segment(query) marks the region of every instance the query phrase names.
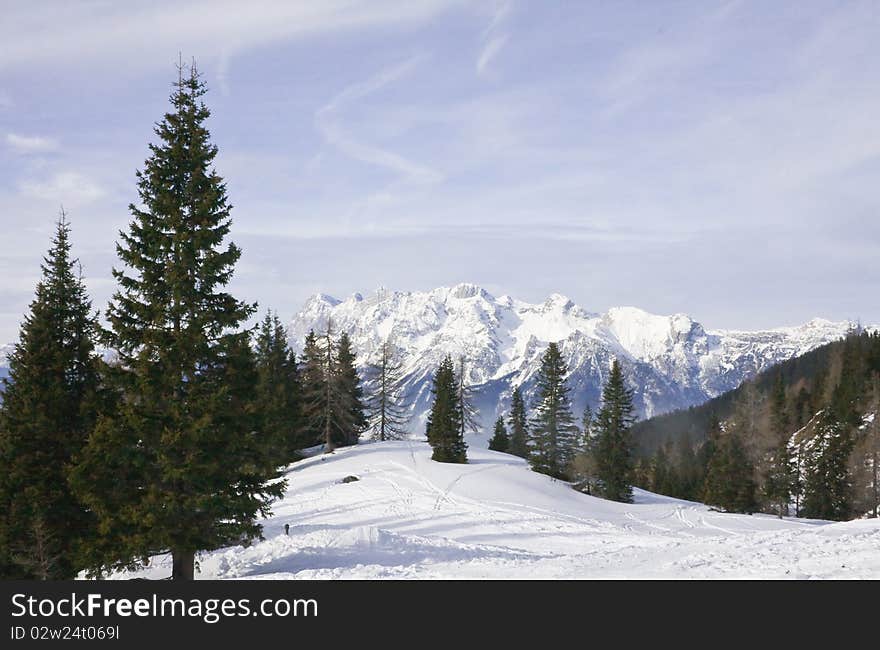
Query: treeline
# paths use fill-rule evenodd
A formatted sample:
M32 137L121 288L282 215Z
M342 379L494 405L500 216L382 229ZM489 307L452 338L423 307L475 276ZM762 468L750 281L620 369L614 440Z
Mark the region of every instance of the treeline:
M685 499L698 500L729 511L769 513L836 520L878 516L880 485L878 479L880 444L880 332L854 331L844 339L779 365L725 395L702 406L641 423L634 428L644 443L635 470L637 484L653 491Z
M399 374L390 343L373 370L372 394L365 395L349 337L332 329L310 334L300 359L291 351L278 316L269 312L256 329L244 327L257 308L225 291L242 251L228 240L231 222L225 183L212 167L217 150L204 123L211 114L201 99L206 90L194 64L181 70L170 97L171 109L155 127L157 141L137 178L138 202L130 204L131 221L116 245L120 266L112 272L118 286L106 312L106 328L94 313L70 241L70 225L63 210L32 301L9 361L0 418L0 578L70 579L82 572L99 577L112 570L135 569L157 554L170 553L173 579L193 579L196 553L261 538L260 520L287 487L279 468L301 457L301 450L321 444L325 452L354 443L370 429L380 440L400 435L405 422ZM106 362L95 350L103 347L113 352Z
M502 416L496 420L489 444L490 449L508 453L527 459L534 471L574 483L579 489L617 501L631 502L634 476L634 456L630 433L634 420L631 390L626 387L620 363L615 361L604 389L601 408L595 416L587 409L578 424L572 411L570 390L565 381L569 371L557 343L550 343L542 358L537 378L537 398L530 413L527 409L520 388L514 389L507 421ZM452 359L446 357L435 375L432 392L434 398L427 426L427 437L434 450L432 458L445 462L467 462L464 434L467 429L476 430L476 418L470 403L463 368L456 374Z

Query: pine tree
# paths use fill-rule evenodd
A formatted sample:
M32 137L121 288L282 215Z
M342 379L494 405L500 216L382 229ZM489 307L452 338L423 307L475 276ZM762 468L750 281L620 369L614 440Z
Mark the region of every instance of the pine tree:
M495 423L492 437L489 442L489 449L494 451L507 452L509 448L509 438L503 417L499 416Z
M848 465L848 460L853 447L853 439L847 423L840 421L835 413L829 408L822 412L817 423L816 431L805 461L805 472L803 513L805 517L846 521L852 514L853 487Z
M452 359L447 355L441 363L435 375L432 389L433 401L427 422L426 431L428 442L433 447L432 459L440 462L467 463L466 451L467 447L462 435L461 420L461 411L458 401L458 383Z
M338 446L356 445L362 433L367 429L369 425L360 378L356 368L356 357L348 334L344 332L339 337L336 358L337 362L336 373L331 373L331 377L339 383L339 392L344 398L344 403L347 410L344 421L339 428L340 436Z
M542 358L541 366L537 377L538 403L529 428L530 438L530 462L534 470L558 478L565 478L576 453L579 433L572 414L569 396L569 389L565 383L567 368L556 343L550 343Z
M608 381L603 390L602 406L596 418L597 437L596 448L598 478L604 496L608 499L625 502L632 502L632 488L633 452L630 437L630 429L635 419L633 414L632 391L626 387L619 362L614 360Z
M324 356L319 345L317 334L311 329L305 339L300 365L301 403L302 416L299 436L305 447L312 447L323 442L322 416L323 412L321 406L324 393Z
M7 578L44 579L72 579L82 567L82 555L95 533L95 522L81 501L71 494L68 484L68 466L84 445L95 421L99 390L99 361L93 349L97 326L80 272L76 272L77 262L71 258L70 226L62 209L49 252L42 266L42 276L9 360L9 371L0 412L0 576Z
M662 444L658 449L654 456L653 461L652 484L651 482L650 490L658 494L668 494L670 479L670 467L667 453L666 446Z
M385 340L380 347L377 361L371 365L368 372L373 390L369 403L369 425L373 433L373 437L381 441L405 438L407 434L408 414L409 408L403 392L403 367L398 357L398 352L390 340Z
M792 494L793 482L791 454L789 448L789 433L790 420L788 415L785 388L781 374L778 372L771 397L771 428L772 444L769 458L767 460L767 473L764 483L764 495L768 502L775 507L780 518L786 514Z
M740 438L739 434L734 432L716 434L713 453L708 467L703 499L707 504L717 506L729 512L753 513L757 506L755 492L754 467Z
M510 435L510 444L509 453L522 458L529 458L529 449L528 444L529 436L528 423L525 405L520 388L516 387L513 392L511 404L511 409L509 417Z
M100 419L71 476L74 488L99 519L107 554L95 569L131 567L153 554L171 552L174 579L193 579L195 553L251 540L261 535L258 517L268 514L271 502L284 492L274 459L267 454L264 435L254 430L255 365L249 332L240 328L256 309L224 291L242 251L233 244L223 245L232 225L224 180L212 169L217 150L204 123L211 113L201 99L207 90L193 64L185 76L183 65L171 96L172 109L154 129L160 143L150 145L151 155L137 175L139 202L128 207L133 217L127 232L121 232L117 253L125 269L112 271L119 285L107 313L110 324L107 341L119 356L113 377L124 398L117 411Z
M297 450L302 447L299 432L302 427L300 409L300 380L295 356L288 346L285 329L276 315L268 311L259 329L256 343L257 383L257 411L261 419L261 431L266 438L272 454L276 457L279 465L285 465L299 458Z

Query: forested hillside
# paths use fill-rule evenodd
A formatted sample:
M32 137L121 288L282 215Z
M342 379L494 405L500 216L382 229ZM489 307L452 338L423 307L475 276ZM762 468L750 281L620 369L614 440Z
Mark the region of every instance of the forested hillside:
M845 338L778 365L703 405L636 423L632 431L640 456L636 473L638 485L668 495L703 501L723 508L743 512L762 511L842 520L878 514L878 450L880 446L880 425L875 418L880 402L880 333L855 330Z

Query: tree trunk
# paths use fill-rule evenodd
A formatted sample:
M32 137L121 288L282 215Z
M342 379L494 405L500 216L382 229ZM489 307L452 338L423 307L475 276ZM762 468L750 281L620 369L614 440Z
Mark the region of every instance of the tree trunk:
M172 580L194 580L194 551L176 550L172 550L172 561L173 565L172 574Z

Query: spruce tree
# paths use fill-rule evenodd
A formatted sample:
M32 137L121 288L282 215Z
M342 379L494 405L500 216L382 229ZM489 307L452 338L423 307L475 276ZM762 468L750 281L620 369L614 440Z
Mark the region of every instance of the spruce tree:
M99 518L102 533L109 541L97 569L132 567L152 554L171 552L174 579L193 579L195 553L251 540L262 535L258 517L268 515L271 502L285 490L261 433L254 430L256 368L248 332L240 328L256 309L224 291L242 251L232 243L225 244L231 223L225 183L212 166L217 150L204 123L211 113L201 99L207 90L193 64L187 73L182 65L170 99L172 108L154 128L160 142L150 145L151 155L137 174L139 201L128 206L132 216L127 232L121 232L116 252L124 268L112 271L119 285L107 313L110 326L106 342L119 355L113 378L123 397L118 411L100 419L71 476L76 492Z
M567 368L557 344L550 343L542 358L541 366L537 376L538 402L529 428L530 440L530 462L534 470L558 478L566 477L577 449L578 437L579 433L572 414L568 388L565 382Z
M503 417L499 416L495 423L492 437L489 442L489 449L494 451L507 452L509 449L509 438Z
M456 463L467 463L466 451L467 446L463 438L461 426L461 411L458 402L458 383L452 358L446 355L435 374L432 388L433 402L427 421L426 432L428 442L433 447L432 459L439 462Z
M18 341L9 357L9 377L3 380L5 387L0 416L0 577L31 579L72 579L82 567L83 555L95 535L95 521L82 502L71 494L68 484L68 467L84 445L95 421L99 386L99 362L94 349L97 326L81 275L77 271L77 261L71 258L70 226L62 210L32 303L22 325Z
M840 421L835 413L829 408L822 412L818 420L815 435L812 441L805 460L805 470L803 512L804 517L844 521L852 515L853 486L848 464L849 457L853 447L852 435L846 423Z
M261 430L279 465L285 465L299 458L297 451L302 447L299 433L301 428L299 372L294 354L288 346L285 329L276 315L268 311L260 326L256 340L257 388L257 412L261 420Z
M612 364L610 376L603 390L602 406L596 418L597 438L596 442L597 476L604 497L616 501L632 502L632 474L634 461L630 429L635 420L633 413L632 391L626 387L620 363L616 360Z
M339 383L339 392L343 396L348 411L345 417L345 421L339 429L340 433L339 446L357 445L360 436L368 427L367 409L365 403L359 374L356 368L356 357L348 334L344 332L339 337L336 356L337 366L331 377Z
M398 357L398 353L391 340L385 340L379 350L378 359L369 368L368 372L372 389L372 394L369 400L369 422L374 438L382 441L404 438L407 434L408 414L409 408L403 392L403 367Z
M324 393L324 358L315 331L311 329L305 339L300 364L301 410L302 415L299 436L303 443L304 447L312 447L322 443L322 397Z
M757 506L756 499L756 486L754 478L754 467L738 434L735 432L719 433L715 440L713 454L708 466L704 496L705 503L721 508L729 512L750 513L754 512Z
M522 458L529 458L529 453L528 442L529 438L528 421L525 406L520 387L516 387L513 392L509 417L510 437L510 442L509 453Z
M771 447L767 461L767 469L764 485L764 495L767 501L777 512L781 519L787 512L793 489L793 478L791 454L789 448L790 427L785 388L781 373L777 373L771 397Z

